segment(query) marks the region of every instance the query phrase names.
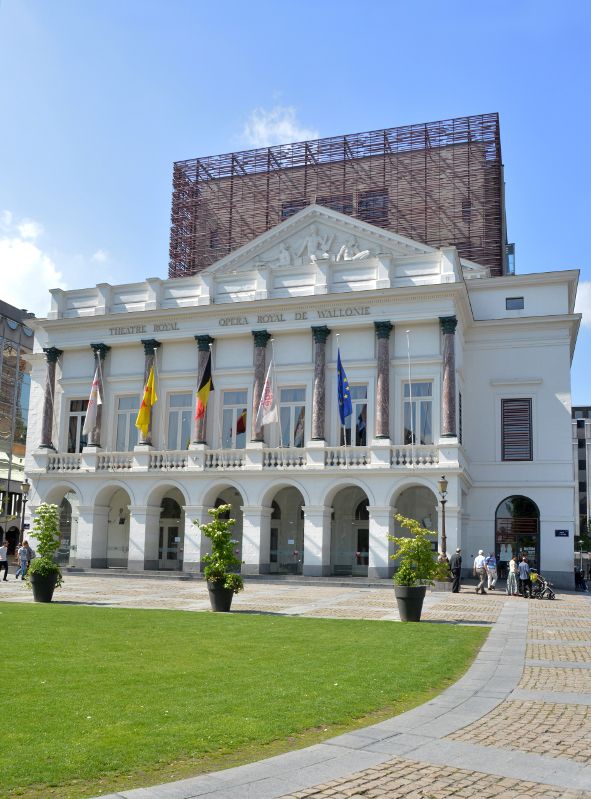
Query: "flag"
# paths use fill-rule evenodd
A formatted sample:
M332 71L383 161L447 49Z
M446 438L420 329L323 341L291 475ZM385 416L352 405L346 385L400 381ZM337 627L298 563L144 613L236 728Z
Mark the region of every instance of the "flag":
M340 349L338 351L337 368L338 396L339 414L342 426L345 426L345 419L352 414L352 404L349 386L347 378L341 362Z
M97 366L90 392L86 414L86 416L82 432L84 436L88 436L95 428L97 423L97 415L98 405L102 404L99 388L99 370Z
M150 418L151 408L158 399L156 393L154 373L154 368L152 365L146 384L143 397L135 423L135 425L145 437L147 435L150 423Z
M259 430L263 425L279 421L278 420L277 408L275 398L275 393L273 385L273 361L271 361L268 368L258 409L256 419L256 426Z
M295 428L294 435L294 447L300 448L304 446L305 420L305 409L306 408L302 407L298 416Z
M195 416L195 420L203 418L205 414L210 392L214 390L211 372L211 352L210 350L208 357L197 393L197 399Z
M237 420L236 429L236 434L242 434L246 432L246 427L247 411L245 407L241 413Z

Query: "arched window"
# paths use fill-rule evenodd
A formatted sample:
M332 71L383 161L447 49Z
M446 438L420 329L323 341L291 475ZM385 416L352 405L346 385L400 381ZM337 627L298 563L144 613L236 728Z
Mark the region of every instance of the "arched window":
M504 569L503 564L507 562L514 556L519 559L524 555L528 558L530 565L539 568L540 554L539 548L540 544L540 513L536 504L526 496L515 495L505 498L497 507L495 517L495 548L503 573Z
M368 512L369 501L366 499L360 502L357 507L355 513L355 520L360 521L365 521L369 520L369 510Z
M181 509L179 503L171 497L165 497L161 503L161 518L168 519L180 519L181 515Z

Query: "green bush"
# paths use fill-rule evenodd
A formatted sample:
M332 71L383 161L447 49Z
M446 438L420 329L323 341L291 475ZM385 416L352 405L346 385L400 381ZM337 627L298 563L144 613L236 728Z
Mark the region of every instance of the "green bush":
M396 549L390 557L398 562L398 567L393 579L397 585L412 586L419 584L433 584L433 578L438 575L438 564L433 553L430 539L437 534L426 529L416 520L397 514L395 518L411 535L407 537L401 537L387 536L395 545Z
M212 552L203 556L202 561L206 563L204 571L205 578L210 582L215 583L225 588L231 589L236 593L244 589L242 576L231 571L241 565L241 561L235 555L234 547L236 542L232 538L231 528L236 524L235 519L226 519L220 518L231 511L231 504L209 509L208 512L212 519L209 523L201 524L194 522L205 536L212 540Z
M60 566L54 561L54 556L60 545L59 512L58 506L54 504L43 503L36 509L33 527L33 531L37 544L37 557L32 560L26 576L26 584L31 588L30 577L33 573L45 576L51 574L57 574L56 587L60 587L63 581Z

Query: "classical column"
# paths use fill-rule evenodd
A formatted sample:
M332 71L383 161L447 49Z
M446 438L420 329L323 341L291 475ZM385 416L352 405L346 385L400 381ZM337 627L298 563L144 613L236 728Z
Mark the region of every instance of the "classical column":
M103 367L106 355L111 348L103 343L91 343L91 347L94 353L94 358L95 372L98 372L98 391L101 402L97 407L96 423L95 427L91 432L88 438L88 446L101 447L102 407L104 400L103 377Z
M162 344L154 339L144 339L140 341L144 345L145 358L144 381L142 392L142 396L151 370L155 363L156 351ZM139 434L139 444L142 445L152 446L152 407L150 407L149 412L150 419L148 429L145 435L140 431Z
M129 546L127 567L129 571L158 570L159 566L158 556L159 542L159 523L161 511L161 507L143 506L129 506Z
M203 375L210 352L210 345L214 343L214 338L208 335L196 335L194 337L198 347L198 385L199 387ZM206 444L207 412L207 407L205 413L202 417L196 420L195 429L195 443L200 444Z
M208 508L204 505L187 505L184 507L185 517L185 521L183 551L183 572L201 572L202 543L202 534L198 524L203 524L211 520L207 512Z
M270 572L270 522L272 511L271 507L243 506L242 553L242 574L265 574Z
M325 389L326 341L331 331L326 325L321 326L312 326L312 332L315 345L314 376L312 406L312 440L325 440Z
M393 521L393 510L391 506L369 506L369 554L368 577L379 578L389 577L393 572L393 562L389 560L389 543L388 536L391 532Z
M455 332L457 324L457 319L455 316L439 317L443 341L443 371L441 413L441 437L457 437L456 422L456 396L455 373Z
M390 365L389 342L390 334L393 328L392 322L387 321L376 321L374 323L377 340L377 386L376 409L376 430L375 439L390 439L390 434L389 414L390 402L389 383Z
M313 576L330 576L330 557L331 523L332 508L324 506L304 506L304 551L303 574Z
M271 335L265 330L256 330L252 332L255 347L254 354L254 375L253 396L251 420L251 440L261 442L264 440L262 426L257 430L256 418L262 395L265 377L266 355L266 347Z
M44 448L55 449L52 442L53 430L54 405L55 389L56 364L58 359L63 353L63 351L54 347L43 348L43 350L46 356L47 368L42 420L41 447Z

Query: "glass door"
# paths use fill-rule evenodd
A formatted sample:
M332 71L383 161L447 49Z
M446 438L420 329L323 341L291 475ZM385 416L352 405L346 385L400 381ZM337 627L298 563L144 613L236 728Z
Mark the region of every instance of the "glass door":
M168 522L165 520L161 520L159 535L159 552L158 557L160 570L178 570L182 568L182 561L179 554L180 544L180 529L177 522Z

